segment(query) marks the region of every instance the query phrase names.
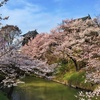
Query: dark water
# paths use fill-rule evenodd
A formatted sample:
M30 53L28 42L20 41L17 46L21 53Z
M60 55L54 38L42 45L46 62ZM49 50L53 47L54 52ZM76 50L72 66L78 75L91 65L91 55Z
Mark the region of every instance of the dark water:
M38 78L34 77L27 77L24 79L22 80L25 81L25 84L21 84L17 87L14 90L12 96L12 100L77 100L79 99L75 98L75 96L78 92L78 90L62 85L54 82Z

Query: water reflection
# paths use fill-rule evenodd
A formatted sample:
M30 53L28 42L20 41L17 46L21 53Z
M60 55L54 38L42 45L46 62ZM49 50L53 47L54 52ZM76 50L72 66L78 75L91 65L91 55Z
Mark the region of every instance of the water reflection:
M78 91L79 90L76 90L72 88L67 87L63 85L49 81L41 79L34 78L33 81L30 81L29 78L25 79L26 83L27 84L21 85L18 86L20 87L16 87L13 92L12 96L12 100L77 100L74 95L76 95ZM30 79L32 80L31 77Z

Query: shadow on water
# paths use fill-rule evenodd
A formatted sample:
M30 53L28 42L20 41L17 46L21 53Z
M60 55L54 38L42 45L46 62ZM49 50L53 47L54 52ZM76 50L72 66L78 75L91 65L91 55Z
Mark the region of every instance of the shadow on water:
M76 90L72 88L59 84L54 82L42 79L34 77L28 77L30 76L26 77L26 78L22 80L25 81L25 84L19 84L18 87L15 87L14 90L12 94L12 100L77 100L74 95L76 95L78 91L79 90Z

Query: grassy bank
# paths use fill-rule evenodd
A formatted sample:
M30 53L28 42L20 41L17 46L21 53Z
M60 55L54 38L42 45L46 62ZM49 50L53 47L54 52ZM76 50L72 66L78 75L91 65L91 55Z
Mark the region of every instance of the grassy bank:
M72 62L71 60L69 63L61 63L60 67L59 65L58 68L56 70L55 79L53 80L58 81L62 83L73 87L82 89L87 90L93 91L97 86L97 84L92 84L94 83L88 82L86 80L86 74L85 70L81 69L77 71L76 71L73 63Z
M71 73L66 73L64 77L64 78L69 85L74 86L77 88L86 89L84 90L89 90L93 91L96 87L98 85L94 84L90 83L91 82L86 82L86 80L85 71L81 70L80 71Z

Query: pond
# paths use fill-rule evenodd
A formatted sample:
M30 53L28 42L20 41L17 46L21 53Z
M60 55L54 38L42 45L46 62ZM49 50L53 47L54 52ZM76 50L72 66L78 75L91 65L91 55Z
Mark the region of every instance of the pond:
M26 83L24 84L19 84L18 87L15 88L12 94L12 100L77 100L77 98L75 98L75 94L76 96L79 90L74 89L67 86L65 86L61 84L53 82L49 80L46 80L39 78L27 76L27 77L22 80Z

